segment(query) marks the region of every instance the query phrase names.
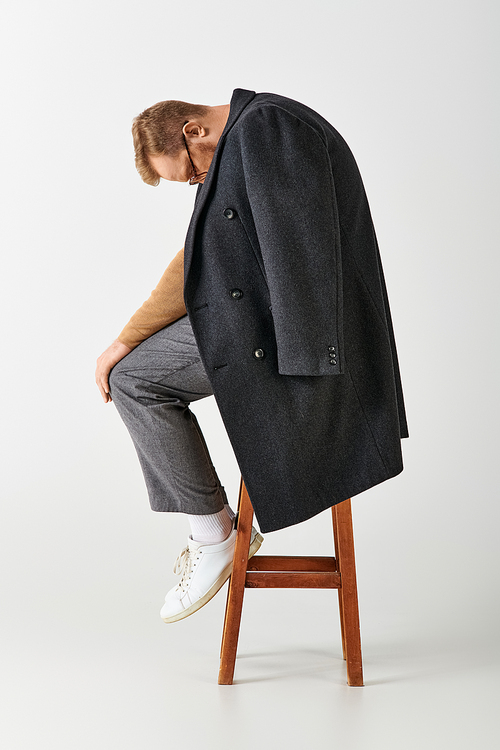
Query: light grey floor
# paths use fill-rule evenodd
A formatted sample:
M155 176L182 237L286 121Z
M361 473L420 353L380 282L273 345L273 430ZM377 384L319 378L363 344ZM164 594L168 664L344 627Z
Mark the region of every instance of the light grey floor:
M427 576L429 570L416 559L412 568L400 557L412 595L402 593L396 567L388 570L384 556L372 557L364 522L370 524L369 502L354 504L358 554L358 570L365 679L365 688L348 688L341 654L336 591L247 591L234 686L217 686L218 656L226 589L195 616L167 627L157 616L164 592L176 580L169 571L173 553L159 543L168 519L127 504L125 512L134 515L135 528L116 525L89 499L89 506L55 522L41 513L19 536L16 577L3 579L10 606L3 620L1 684L2 746L6 750L134 750L160 747L247 748L290 748L335 747L359 750L431 748L457 750L498 746L499 653L494 634L483 616L474 628L473 598L468 591L440 609L442 579ZM317 540L320 554L327 553L331 532L327 513L309 523L266 537L266 552L288 551L311 553L310 540ZM33 541L47 536L51 527L59 543L36 560L23 555ZM181 539L185 522L178 516L168 518L171 535ZM430 595L423 597L411 576L423 578Z
M104 750L186 746L213 748L285 748L336 747L372 750L379 748L496 748L498 740L498 656L487 642L452 642L414 635L367 635L363 640L366 685L362 688L347 688L331 593L292 592L272 598L268 592L248 592L234 686L217 686L218 653L223 604L222 595L185 623L167 627L158 618L150 602L129 600L121 603L131 614L116 619L115 626L109 628L77 606L50 629L39 610L12 639L2 662L3 747L9 750L32 748ZM106 616L121 605L110 599Z

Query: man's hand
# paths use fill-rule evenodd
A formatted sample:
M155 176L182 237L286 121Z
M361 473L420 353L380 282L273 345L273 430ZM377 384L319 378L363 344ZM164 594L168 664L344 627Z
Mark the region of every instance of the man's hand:
M112 401L109 385L109 374L112 368L124 357L133 350L121 342L117 339L103 352L97 360L97 364L95 376L96 382L105 403Z

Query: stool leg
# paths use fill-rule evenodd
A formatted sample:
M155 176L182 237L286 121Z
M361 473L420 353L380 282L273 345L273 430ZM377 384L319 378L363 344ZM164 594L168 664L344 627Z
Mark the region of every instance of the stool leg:
M234 602L234 596L230 596L230 593L232 578L229 579L228 590L226 598L226 602L223 626L223 633L221 642L220 659L222 659L222 655L227 653L225 647L226 636L229 631L229 604ZM240 479L240 484L237 508L237 513L238 529L242 529L239 525L239 520L244 492L248 497L242 476ZM234 571L234 566L235 554L233 556L233 573ZM253 522L253 512L252 514L252 524ZM236 543L235 545L235 552L236 554ZM237 544L238 542L238 535L237 537Z
M243 601L253 517L253 509L245 486L242 479L240 487L239 509L237 534L233 562L233 568L229 583L222 642L220 666L218 683L222 685L231 685L233 680Z
M363 678L360 631L355 562L351 506L351 501L348 499L331 508L334 515L334 530L336 527L336 553L338 569L341 576L341 586L339 593L344 650L347 668L347 683L352 686L363 686Z
M341 634L342 647L343 659L346 660L345 631L343 607L343 600L341 587L338 590L338 600L340 620ZM339 541L338 542L337 515L336 506L332 506L332 519L334 543L335 555L337 563L337 569L339 565L338 561Z

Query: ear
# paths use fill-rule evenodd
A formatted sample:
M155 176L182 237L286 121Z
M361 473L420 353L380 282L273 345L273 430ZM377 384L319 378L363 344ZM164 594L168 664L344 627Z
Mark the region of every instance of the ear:
M183 132L184 136L192 139L205 137L206 131L204 127L198 122L194 120L191 120L183 126Z

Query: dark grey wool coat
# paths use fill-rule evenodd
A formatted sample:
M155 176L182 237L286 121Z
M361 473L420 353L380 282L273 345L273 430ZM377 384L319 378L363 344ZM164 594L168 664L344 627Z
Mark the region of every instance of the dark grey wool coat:
M402 472L401 438L408 435L391 319L374 228L360 174L350 149L336 130L316 112L295 101L273 94L236 89L231 100L230 113L204 184L200 185L185 244L185 303L207 373L262 531L269 532L306 520L321 511Z

